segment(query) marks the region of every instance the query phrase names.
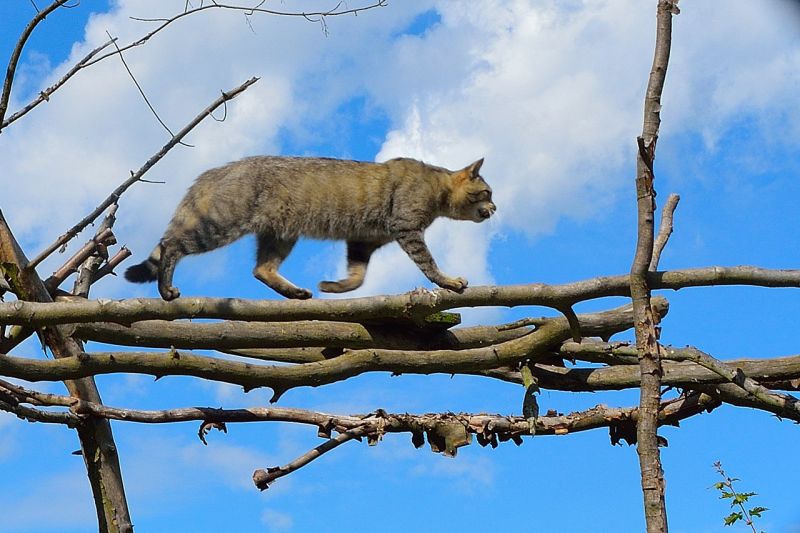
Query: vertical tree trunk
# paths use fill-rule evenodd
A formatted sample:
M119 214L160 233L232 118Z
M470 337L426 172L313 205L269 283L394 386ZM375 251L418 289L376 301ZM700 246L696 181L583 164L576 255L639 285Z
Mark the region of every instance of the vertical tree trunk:
M658 446L657 426L662 371L660 362L657 329L650 303L650 291L646 279L653 252L655 199L653 164L660 122L661 96L670 54L672 15L678 10L672 0L659 0L657 10L657 27L655 53L645 98L643 131L638 140L638 148L636 185L638 220L637 247L630 274L631 294L633 304L637 351L639 356L641 376L640 409L637 427L637 450L639 457L646 524L648 533L667 532L667 519L664 493L665 485Z
M117 451L108 419L88 418L77 430L95 502L100 532L132 532L132 526L126 500ZM51 297L34 269L27 268L28 262L0 211L0 265L9 279L11 288L19 299L40 302L52 302ZM83 350L79 342L70 336L63 326L47 326L40 330L44 342L56 358L79 357ZM101 402L100 395L92 377L64 382L71 396L93 402Z

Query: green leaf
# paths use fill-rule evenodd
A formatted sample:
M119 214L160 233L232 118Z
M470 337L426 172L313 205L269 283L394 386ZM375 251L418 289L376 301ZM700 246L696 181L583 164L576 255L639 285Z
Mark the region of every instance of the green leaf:
M718 482L713 485L715 489L720 490L725 486L724 482Z
M722 490L720 498L723 499L733 498L735 495L734 493Z
M524 363L520 369L521 376L523 381L523 385L526 389L530 389L532 385L536 387L535 392L538 392L538 387L536 384L536 380L532 374L531 369L526 365Z
M743 520L743 514L740 512L736 512L732 513L724 519L725 525L729 526L733 524L739 520Z
M761 518L761 514L770 509L758 506L751 509L749 512L750 515L753 516Z

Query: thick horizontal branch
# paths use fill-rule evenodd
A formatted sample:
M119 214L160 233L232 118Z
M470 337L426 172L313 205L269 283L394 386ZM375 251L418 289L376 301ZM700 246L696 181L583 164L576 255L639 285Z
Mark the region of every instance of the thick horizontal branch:
M714 385L700 385L696 381L690 387L716 396L727 403L752 407L771 412L796 421L800 421L800 406L796 398L769 389L797 390L800 386L800 357L791 357L767 360L759 359L742 359L721 361L693 347L675 348L668 345L661 348L662 359L666 361L682 361L695 363L697 369L702 368L722 378L722 382ZM563 344L560 350L561 355L570 358L595 362L610 362L620 364L635 364L636 348L625 344L588 342L581 344L569 342ZM680 377L687 364L664 363L665 367L670 370L671 379L696 379L696 375ZM755 381L763 378L768 382L770 389ZM760 368L763 374L750 374Z
M68 412L55 412L33 408L16 402L9 402L0 393L0 411L4 411L12 414L22 420L30 422L37 422L59 424L65 425L71 428L74 428L81 424L81 419L77 416Z
M254 480L260 489L266 489L270 482L303 466L348 440L365 436L371 444L377 444L386 433L411 433L414 446L422 447L426 436L432 450L454 456L458 447L469 444L475 434L480 445L496 447L500 442L511 440L521 445L523 436L542 435L562 435L604 427L610 428L613 442L631 435L638 416L638 408L612 408L601 405L591 409L566 415L555 413L533 419L523 417L482 414L391 414L381 410L365 415L338 415L300 409L256 407L241 409L224 409L195 407L148 411L113 407L69 397L29 390L0 380L0 399L8 399L10 404L44 416L57 415L66 424L76 424L87 417L153 424L200 421L203 425L242 422L287 422L316 426L320 436L327 436L329 440L287 465L255 471ZM680 420L714 409L720 402L707 394L693 393L662 403L658 423L676 425ZM69 408L69 412L56 413L24 407L23 402L38 406L60 406ZM338 436L331 438L332 431L339 432ZM0 409L5 409L7 404L2 401Z
M417 447L422 446L426 436L432 451L455 457L458 447L470 444L474 434L482 446L496 447L498 443L510 440L520 446L523 436L542 435L561 435L608 426L614 445L621 439L631 439L639 412L637 408L610 408L602 405L586 411L562 415L545 416L535 419L494 415L447 414L405 415L390 414L380 411L367 416L330 419L326 425L320 425L320 433L329 433L333 427L341 434L328 440L284 466L256 470L253 476L254 484L261 490L267 489L270 483L304 466L347 441L366 436L370 444L376 444L385 433L394 432L412 433L412 443ZM658 413L658 425L668 424L677 425L680 420L715 408L720 403L712 397L701 393L693 393L687 396L661 403L661 408Z
M781 393L777 393L763 386L757 382L737 365L721 361L693 347L687 347L682 349L665 348L671 359L691 361L717 374L737 386L751 397L753 403L758 404L758 408L772 412L800 423L800 402L793 396Z
M236 409L224 409L205 407L192 407L161 410L140 410L115 407L81 400L72 397L33 391L0 380L0 397L6 399L13 396L13 403L27 403L35 406L68 407L73 421L89 417L150 424L156 424L197 421L222 423L277 422L297 423L317 427L323 435L333 431L342 432L363 428L365 435L379 436L386 433L418 433L435 430L443 423L458 422L471 433L482 434L488 438L493 433L503 441L514 435L561 435L604 427L629 420L635 422L638 408L614 408L602 405L585 411L562 414L549 414L535 419L535 431L531 432L531 420L520 416L507 416L487 414L446 413L442 414L391 414L381 410L368 414L340 415L294 408L268 407L255 407ZM696 393L663 402L660 416L662 424L674 424L681 419L715 408L719 403L708 395Z
M555 318L526 336L488 347L459 350L412 351L374 349L350 351L338 357L319 362L290 366L257 365L171 351L166 353L142 352L97 353L83 354L79 357L57 360L36 360L8 356L0 357L0 374L32 381L71 379L90 375L126 372L149 374L159 377L167 375L187 375L241 385L247 389L266 386L273 389L275 401L284 391L301 386L317 386L343 380L369 371L383 371L418 374L471 372L515 363L554 348L571 336L569 324L565 318ZM615 310L578 316L585 336L602 335L630 328L632 319L629 305ZM656 312L663 314L666 310L666 300L654 299L659 304Z
M692 389L709 395L725 403L741 407L746 407L760 410L770 412L781 418L786 418L800 423L793 409L789 411L782 406L770 404L759 400L736 384L730 383L720 383L711 385L697 385ZM775 382L769 384L773 389L795 390L799 390L798 384L791 385L786 383Z
M143 320L173 320L183 318L211 318L250 321L276 321L321 320L359 322L389 318L409 318L418 320L432 313L462 307L499 306L542 306L561 309L582 301L611 296L630 296L629 275L593 278L561 285L534 284L505 286L485 286L468 288L461 294L443 289L431 291L420 289L399 295L333 300L255 300L208 298L182 298L169 302L157 299L100 300L71 303L40 304L28 302L0 303L0 323L26 325L101 322L131 323ZM723 285L747 285L767 287L800 287L800 270L772 270L755 267L742 266L738 267L713 267L648 273L648 284L653 289L678 289L691 287Z
M84 340L120 345L159 348L229 350L233 349L256 348L318 347L347 349L374 348L406 349L410 350L459 349L491 345L527 335L529 328L502 330L492 326L480 326L439 331L430 331L416 327L410 322L406 328L399 325L367 325L345 322L309 321L262 323L231 321L212 323L203 323L179 321L140 321L127 326L110 323L79 324L76 328L75 335ZM316 360L327 359L321 352Z
M539 364L535 364L532 371L539 380L539 385L543 388L568 391L583 392L606 390L620 390L639 386L640 382L639 368L633 365L625 365L602 368L568 368ZM800 355L786 357L763 359L741 359L725 362L740 368L747 375L768 386L773 382L782 382L787 385L790 380L800 379ZM692 363L678 363L663 361L663 372L662 385L685 388L692 388L696 385L721 383L728 381L716 373ZM508 380L513 380L513 376L509 376Z

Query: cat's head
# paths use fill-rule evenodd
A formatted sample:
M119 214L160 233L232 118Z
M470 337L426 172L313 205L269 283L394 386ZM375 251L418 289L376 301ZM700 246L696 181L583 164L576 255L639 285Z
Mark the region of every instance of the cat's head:
M496 210L496 206L492 200L492 190L480 174L480 169L485 159L481 158L463 169L453 172L450 195L450 212L448 217L461 220L471 220L475 222L482 222L492 216Z

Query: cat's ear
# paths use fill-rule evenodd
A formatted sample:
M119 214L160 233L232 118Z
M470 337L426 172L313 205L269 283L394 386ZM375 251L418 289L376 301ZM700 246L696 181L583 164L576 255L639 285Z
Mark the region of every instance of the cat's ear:
M473 163L466 168L467 172L471 179L476 179L480 177L480 170L484 162L484 158L481 158Z

